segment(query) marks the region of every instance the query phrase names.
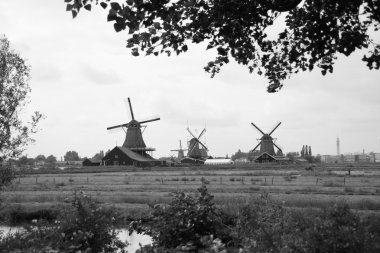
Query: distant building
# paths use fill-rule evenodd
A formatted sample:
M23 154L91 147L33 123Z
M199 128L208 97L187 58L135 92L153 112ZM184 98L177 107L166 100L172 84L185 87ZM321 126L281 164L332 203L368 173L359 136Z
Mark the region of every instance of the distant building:
M102 162L103 161L99 160L90 159L87 158L83 160L82 165L83 166L100 166Z
M376 163L380 163L380 153L374 153L374 162Z
M207 159L204 164L207 165L224 165L233 164L234 162L230 159L224 158L226 159Z
M108 153L106 155L102 160L104 165L116 165L114 166L123 165L146 166L157 166L161 165L161 161L159 161L153 158L149 155L145 153L140 153L135 152L130 149L123 146L117 146Z
M273 156L266 152L264 152L254 159L254 162L257 163L264 163L273 162L277 162L277 159Z
M326 155L322 155L321 158L321 162L324 163L340 163L341 161L341 156Z
M345 154L343 157L343 162L347 163L351 163L355 162L355 155L351 154Z
M244 164L249 163L249 162L248 158L244 157L240 157L242 158L235 159L234 163L237 164Z
M363 163L367 163L370 162L370 156L366 154L359 154L355 155L355 162Z

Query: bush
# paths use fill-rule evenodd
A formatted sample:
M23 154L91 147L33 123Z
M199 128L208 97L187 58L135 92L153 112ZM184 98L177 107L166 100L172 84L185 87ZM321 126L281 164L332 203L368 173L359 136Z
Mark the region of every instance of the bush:
M71 206L63 210L56 222L53 225L43 221L35 221L31 226L27 226L24 231L6 237L0 241L0 248L7 252L84 252L115 252L119 250L124 253L123 249L126 245L122 242L118 240L116 231L113 227L114 214L109 211L103 210L93 199L82 194L75 194Z
M208 193L206 186L202 185L198 190L197 194L193 195L182 192L173 193L171 201L168 205L154 205L152 212L152 222L145 226L139 221L135 221L130 224L130 233L136 231L139 233L144 233L152 237L155 247L162 247L170 249L192 245L195 247L204 247L204 241L205 236L215 235L217 231L217 225L220 220L213 202L213 196Z
M351 252L353 253L368 252L370 244L368 242L371 237L365 230L358 216L351 211L346 203L342 202L338 202L333 206L317 213L314 218L303 218L301 223L299 219L289 221L288 226L289 233L284 237L283 245L292 252L327 252L342 253Z

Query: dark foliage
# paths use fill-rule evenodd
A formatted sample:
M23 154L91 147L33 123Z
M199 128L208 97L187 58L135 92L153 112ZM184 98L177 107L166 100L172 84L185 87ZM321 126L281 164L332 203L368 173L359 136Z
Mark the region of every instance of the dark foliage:
M36 221L31 226L27 226L24 231L11 235L7 236L0 241L0 248L6 252L101 252L124 252L125 243L118 240L116 231L113 226L114 214L101 208L94 200L83 194L76 194L71 202L72 206L62 211L58 219L52 224L42 221Z
M152 207L152 222L145 226L140 222L132 222L130 225L130 232L136 231L140 233L144 233L151 236L156 246L171 249L191 244L195 247L202 247L203 243L202 241L204 237L217 234L217 227L220 220L213 202L212 203L213 196L208 193L206 186L203 185L198 191L197 195L186 194L183 192L177 192L172 194L172 199L170 203L166 205L156 205Z
M28 144L34 140L30 136L37 131L37 125L42 116L39 112L35 112L31 119L30 123L26 124L20 119L19 114L28 102L28 93L31 91L28 83L30 76L30 68L20 56L10 48L10 44L6 37L0 37L0 157L3 159L7 159L19 156Z
M125 0L123 4L109 0L64 0L67 4L66 10L71 12L74 18L82 7L90 11L92 6L100 5L103 9L108 9L107 21L112 22L116 33L125 30L130 34L126 44L133 56L145 55L178 54L188 51L188 44L205 42L208 50L214 48L217 53L215 60L209 62L204 69L213 76L218 73L223 65L229 63L231 57L240 64L246 65L251 73L255 72L260 75L264 74L269 81L268 92L278 91L283 85L283 81L293 74L302 71L311 71L316 67L320 68L323 75L333 72L333 67L338 54L349 55L358 49L367 48L367 54L363 58L369 69L380 69L380 45L376 44L370 36L370 31L379 29L380 13L380 0L307 0L303 2L296 0L252 0L242 1L220 0L181 0L177 1L163 0L148 1L138 0ZM279 15L285 11L286 28L278 35L277 39L269 39L266 29L274 24Z

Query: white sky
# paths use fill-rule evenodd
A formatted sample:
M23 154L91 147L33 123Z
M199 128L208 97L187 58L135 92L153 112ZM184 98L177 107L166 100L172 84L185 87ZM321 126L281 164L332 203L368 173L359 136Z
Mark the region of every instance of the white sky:
M0 34L5 34L12 46L32 66L31 101L25 113L38 110L47 116L40 125L41 131L35 135L36 143L29 147L26 153L31 157L41 154L62 157L68 149L78 151L79 155L91 157L100 150L107 150L124 142L124 132L108 133L105 127L128 122L130 118L123 99L131 96L135 117L139 119L158 114L162 120L150 123L143 135L147 146L156 148L154 157L174 155L169 149L176 149L180 138L184 144L189 137L186 130L187 125L194 131L201 131L206 123L205 142L213 156L231 155L239 149L246 152L256 146L259 135L249 124L253 121L266 133L279 121L283 123L274 133L285 152L300 151L304 144L311 145L314 154L336 154L336 136L340 136L340 153L370 151L380 152L380 72L368 70L361 58L364 52L358 52L348 58L342 55L338 59L333 74L322 76L320 70L294 75L279 93L271 94L266 93L267 79L249 74L247 68L232 62L222 69L221 73L212 79L202 68L213 58L213 51L205 51L205 45L189 45L189 51L183 55L168 57L164 56L132 57L126 46L127 33L115 33L112 23L106 23L106 12L96 8L91 13L83 12L73 20L63 1L29 0L0 0ZM380 41L379 32L375 38Z

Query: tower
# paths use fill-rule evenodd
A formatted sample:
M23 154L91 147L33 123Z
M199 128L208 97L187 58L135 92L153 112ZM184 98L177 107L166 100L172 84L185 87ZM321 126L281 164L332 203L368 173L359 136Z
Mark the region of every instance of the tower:
M337 149L337 156L341 155L340 154L340 141L339 136L336 141Z

